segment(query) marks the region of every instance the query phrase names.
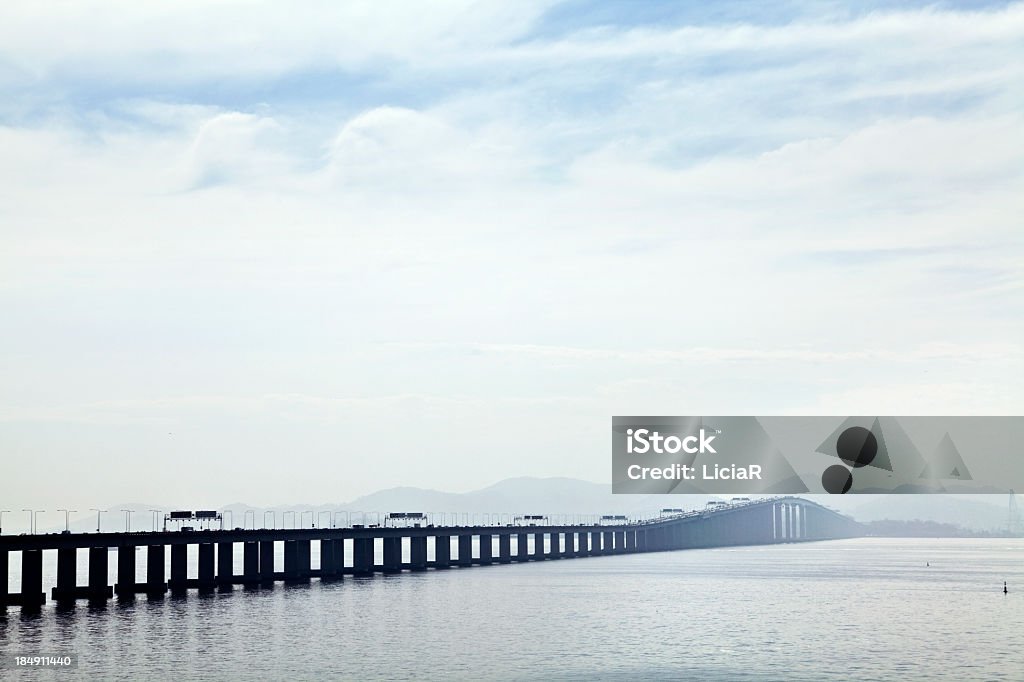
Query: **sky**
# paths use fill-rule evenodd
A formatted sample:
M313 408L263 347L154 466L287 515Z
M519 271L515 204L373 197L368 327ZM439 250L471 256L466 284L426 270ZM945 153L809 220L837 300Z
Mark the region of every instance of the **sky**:
M1020 414L1024 398L1024 3L501 2L39 2L7 0L0 13L0 509L51 508L145 501L179 508L336 502L399 484L466 492L512 476L565 476L609 482L611 416L644 414Z

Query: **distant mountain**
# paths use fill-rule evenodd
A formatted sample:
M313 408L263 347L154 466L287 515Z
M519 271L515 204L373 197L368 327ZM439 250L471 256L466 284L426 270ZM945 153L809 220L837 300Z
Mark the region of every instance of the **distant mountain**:
M651 515L663 508L697 509L718 498L704 495L612 495L611 485L569 478L518 477L506 479L479 490L457 493L412 487L398 487L377 491L348 502L316 505L292 504L274 507L253 507L243 503L234 503L220 507L225 513L225 526L263 525L265 513L268 523L290 527L295 523L329 525L328 512L435 512L481 514L567 514L600 515L606 514ZM803 496L867 522L884 520L905 521L926 521L959 525L965 528L989 531L1007 528L1008 498L1004 495L922 495L811 495ZM149 530L155 518L150 509L171 510L165 505L133 503L108 505L110 512L103 515L102 529L108 531L125 529L124 509L133 509L132 530ZM72 514L71 531L96 531L95 512ZM39 532L63 531L63 514L47 512L39 518ZM27 515L10 514L4 516L4 533L27 532ZM162 514L156 514L157 528L162 524Z
M868 522L885 520L920 521L959 525L965 528L988 531L1006 528L1009 510L1009 499L1007 495L978 495L898 494L894 495L870 495L820 496L819 501L851 515L860 521Z
M664 507L683 507L691 509L703 506L714 497L691 495L669 498L659 495L612 495L610 484L602 484L569 478L546 478L520 477L503 480L484 489L463 493L453 493L405 487L388 489L358 498L343 506L349 509L387 511L420 511L486 513L502 512L525 514L627 514L652 513Z

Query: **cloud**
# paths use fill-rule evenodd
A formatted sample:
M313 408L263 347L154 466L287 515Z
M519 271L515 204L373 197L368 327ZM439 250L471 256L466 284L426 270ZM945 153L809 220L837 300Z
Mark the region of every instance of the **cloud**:
M138 438L167 457L244 450L259 464L301 447L322 472L336 466L339 451L377 452L365 430L403 434L382 454L426 485L472 486L519 474L603 477L606 417L613 413L863 411L873 395L893 413L943 408L1010 410L1020 403L1022 253L1017 219L1024 211L1024 117L1019 100L1024 4L977 12L941 9L825 15L806 9L785 22L691 17L652 26L562 20L557 30L546 25L547 3L449 3L415 17L405 4L304 5L285 13L271 4L174 5L6 3L0 15L0 288L3 445L29 458L78 448L130 457ZM367 457L342 491L310 479L311 495L348 497L395 483ZM482 459L478 440L510 423L520 434ZM192 436L167 441L165 424L192 424ZM536 445L527 435L558 432L554 445Z

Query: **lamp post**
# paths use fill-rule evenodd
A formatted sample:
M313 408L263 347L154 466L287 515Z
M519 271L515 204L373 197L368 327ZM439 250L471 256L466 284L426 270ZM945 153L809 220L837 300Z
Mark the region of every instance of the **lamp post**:
M254 510L245 510L243 517L243 528L246 526L249 514L253 514L253 529L255 529L255 514Z
M152 529L155 533L157 526L158 519L158 515L161 510L153 509L148 509L151 513Z
M6 513L10 513L11 510L0 510L0 534L2 534L2 524L3 514Z
M285 517L287 514L291 514L293 519L293 528L295 528L296 520L295 522L296 516L296 512L293 510L287 510L282 513L282 526L286 525L285 524Z
M304 511L300 512L299 519L299 527L304 527L302 519L304 519L304 515L308 512L311 516L311 522L313 519L313 511L309 510Z
M130 509L121 509L120 511L125 512L125 532L130 532L131 526L131 515L135 512Z
M264 512L264 528L267 528L266 522L267 520L267 515L270 514L271 516L272 524L271 528L276 528L276 511L272 510L268 510Z
M229 522L228 525L228 529L233 528L233 514L232 510L228 509L227 509L223 512L228 515ZM222 520L222 530L223 528L223 518Z
M90 511L97 511L97 532L100 532L101 526L101 513L107 513L108 510L103 510L95 508L90 508Z
M30 534L35 534L34 521L34 517L33 510L25 508L21 510L29 513L29 517L30 525Z
M69 533L69 513L74 513L78 510L60 509L56 510L61 513L61 511L65 513L65 533Z
M317 515L318 522L324 513L328 514L328 522L332 528L334 526L333 519L333 513L330 511L320 511Z

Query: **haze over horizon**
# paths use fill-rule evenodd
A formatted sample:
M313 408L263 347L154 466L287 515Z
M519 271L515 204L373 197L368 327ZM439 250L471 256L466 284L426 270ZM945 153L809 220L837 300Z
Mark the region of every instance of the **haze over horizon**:
M86 508L101 500L246 500L271 505L337 499L402 485L467 492L515 475L608 480L610 417L619 414L1019 414L1023 403L1024 317L1020 216L1024 214L1024 4L999 2L743 4L727 8L686 3L478 2L458 0L415 12L400 3L329 3L284 13L275 3L5 3L0 10L0 391L0 508Z

